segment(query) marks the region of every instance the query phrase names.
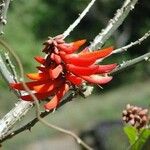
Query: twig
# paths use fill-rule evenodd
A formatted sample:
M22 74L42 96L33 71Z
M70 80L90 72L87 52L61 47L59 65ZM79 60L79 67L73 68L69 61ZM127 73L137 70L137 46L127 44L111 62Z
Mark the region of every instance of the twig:
M15 83L15 81L12 74L10 73L5 64L0 54L0 72L3 77L7 83Z
M7 15L6 17L8 9L8 8L11 0L4 0L1 5L1 9L0 20L0 34L3 34L3 26L6 25L7 21L6 18L7 20Z
M113 33L122 23L129 13L130 11L134 9L134 7L138 0L126 0L121 8L117 10L117 12L112 20L111 18L108 24L105 29L101 29L103 30L95 37L94 41L90 44L89 49L92 50L99 49Z
M140 44L142 43L140 42L142 42L150 36L150 30L144 34L141 38L133 42L132 42L129 44L123 47L117 49L113 51L113 54L118 53L120 53L127 50L129 48L130 48L135 45Z
M0 139L3 139L10 130L18 120L28 112L32 106L32 103L23 101L22 100L18 102L13 109L6 114L0 121ZM9 86L9 83L15 83L15 81L12 74L10 73L5 64L1 56L0 57L0 72L8 84ZM11 53L13 53L13 51L1 40L0 39L0 44L8 51ZM19 98L20 96L18 95L20 94L15 91L15 93Z
M38 118L36 117L30 121L26 124L24 125L20 128L15 130L16 131L11 131L8 133L7 134L5 137L6 138L1 139L0 142L1 143L8 139L9 139L26 130L31 130L32 127L38 122ZM56 108L58 109L68 102L72 101L75 96L76 98L76 94L73 90L72 94L71 92L68 97L62 101L58 107ZM40 116L42 117L40 118L43 118L50 114L51 113L53 113L53 110L49 111L49 112L47 111L41 112Z
M91 0L91 1L79 16L73 23L74 24L71 24L68 28L63 34L64 38L65 38L69 35L72 30L73 32L73 30L80 22L87 13L92 6L96 0Z
M15 82L18 82L17 75L15 68L15 67L12 63L9 56L9 55L8 52L4 53L6 61L7 65L8 63L8 67L9 67L12 74Z
M121 64L115 69L110 73L113 74L114 74L119 72L125 69L134 66L132 65L136 65L136 64L141 62L142 61L148 61L150 57L150 52L147 53L134 59L126 61L127 62L124 62Z

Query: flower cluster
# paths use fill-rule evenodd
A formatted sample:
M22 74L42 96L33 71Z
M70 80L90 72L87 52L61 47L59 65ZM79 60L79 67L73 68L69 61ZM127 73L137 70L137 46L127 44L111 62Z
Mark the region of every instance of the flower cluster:
M76 86L76 87L80 86L83 82L87 82L93 84L100 84L100 85L108 83L112 78L107 74L112 71L116 66L116 64L102 65L96 65L97 60L102 60L111 54L113 48L111 47L96 51L90 52L88 48L83 49L80 53L75 53L87 40L81 40L70 43L66 43L63 39L62 34L53 38L48 39L44 44L45 46L43 52L47 54L45 58L38 56L34 59L41 65L36 68L40 71L37 73L33 73L27 74L27 77L33 81L26 83L30 90L32 90L38 100L50 99L50 101L44 105L46 110L50 110L56 108L65 94L69 90L71 86ZM12 83L11 86L14 89L21 90L25 90L22 83ZM34 101L30 95L23 95L20 99L27 101ZM51 98L49 97L54 96Z
M138 129L145 127L148 123L149 121L148 113L148 109L144 109L140 107L134 106L129 104L127 105L125 110L123 110L122 114L123 118L123 122L124 120L127 124L128 123L133 126L137 128Z

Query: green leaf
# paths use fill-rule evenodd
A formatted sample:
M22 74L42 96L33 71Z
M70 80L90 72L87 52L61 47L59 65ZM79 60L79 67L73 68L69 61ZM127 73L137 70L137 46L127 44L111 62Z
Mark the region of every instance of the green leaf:
M142 129L139 134L138 139L134 145L133 143L132 150L141 150L144 145L150 136L150 130L148 129Z
M124 131L127 136L129 140L129 142L131 145L135 142L138 137L138 133L137 129L131 126L125 126L124 129Z
M144 129L140 130L140 132L138 132L138 130L135 128L131 126L125 126L124 129L124 131L127 136L129 140L129 142L131 146L130 145L130 150L141 150L145 143L148 139L150 136L150 129Z

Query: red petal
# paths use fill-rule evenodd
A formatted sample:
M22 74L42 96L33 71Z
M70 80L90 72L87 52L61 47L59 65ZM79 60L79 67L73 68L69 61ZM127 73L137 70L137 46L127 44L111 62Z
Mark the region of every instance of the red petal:
M117 64L110 64L108 65L97 65L99 66L96 72L96 74L100 74L112 72L111 71L116 68Z
M96 75L93 75L89 76L82 76L83 79L91 83L98 84L105 84L112 80L112 77L105 76L107 77Z
M91 52L79 53L79 56L85 58L92 58L96 60L97 59L99 59L107 56L110 55L113 50L113 47L108 47L110 48L106 48L98 51Z
M49 97L54 95L58 90L59 89L56 89L52 91L45 93L47 92L43 93L34 93L34 94L38 100L43 100ZM25 95L20 97L22 98L20 99L27 101L34 101L31 95Z
M33 87L39 85L49 82L49 80L43 80L39 81L27 82L26 81L26 85L27 85L29 89L33 90ZM25 90L22 83L11 83L10 86L15 89L21 90Z
M78 56L78 54L70 54L66 55L64 54L60 54L62 58L65 63L71 64L79 66L88 66L93 64L96 60L97 59L89 58L83 58Z
M63 70L63 69L62 65L58 65L56 68L52 69L49 70L49 74L51 79L56 79L60 74Z
M44 72L48 71L48 69L44 67L40 66L36 67L39 71Z
M82 81L82 79L81 78L74 75L68 73L66 76L66 79L70 81L72 84L77 85L81 85Z
M58 47L59 49L69 54L74 52L78 50L86 41L87 40L78 40L80 41L76 41L68 44L59 44Z
M34 86L34 90L38 93L42 93L52 91L55 87L55 85L51 83L49 83L45 84L36 86Z
M32 80L46 80L50 79L50 78L48 73L29 73L31 74L27 74L27 77L31 79Z
M44 105L44 106L46 110L50 110L56 108L61 100L62 98L66 93L69 89L69 85L67 84L65 84L57 93L48 103Z
M84 76L88 75L91 75L95 73L98 68L98 66L94 65L88 66L90 67L81 67L70 64L67 64L66 66L67 70L71 72L76 75L86 75Z
M54 80L48 83L47 83L40 85L34 86L33 89L38 93L42 93L49 92L55 89L56 88L61 86L64 82L64 80L62 79L60 80Z
M89 52L89 48L87 47L83 49L79 54L80 54L84 53Z
M45 63L45 59L44 58L40 56L35 56L37 57L34 57L36 61L40 63L40 64L44 64Z
M55 54L54 55L54 61L58 64L60 64L62 61L60 56Z

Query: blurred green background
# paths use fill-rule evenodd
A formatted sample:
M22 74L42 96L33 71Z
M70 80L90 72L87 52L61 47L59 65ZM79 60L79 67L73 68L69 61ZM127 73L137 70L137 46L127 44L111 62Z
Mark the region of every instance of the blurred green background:
M63 33L67 28L78 16L90 1L88 0L36 0L28 1L20 0L11 2L10 8L8 12L8 23L5 27L4 31L5 33L3 37L10 47L18 54L22 61L26 73L27 72L34 72L37 64L33 58L36 55L44 55L41 53L42 43L46 40L48 36L54 36ZM85 99L79 97L74 101L67 104L62 108L53 114L49 115L46 119L51 122L65 128L70 129L78 133L81 131L92 128L96 123L111 120L121 120L121 112L127 103L148 107L150 100L149 83L150 85L150 67L149 62L144 62L115 75L112 82L105 86L103 90L96 86L94 92L89 98ZM2 148L7 150L12 149L26 150L31 149L47 150L49 149L54 150L65 149L73 149L77 150L78 146L71 139L64 135L46 127L38 123L30 132L28 131L22 133L4 143ZM97 0L95 4L87 15L65 41L70 41L85 38L90 43L93 39L106 25L109 19L113 17L117 8L119 8L124 1L122 0L118 1L114 0ZM149 0L139 1L135 8L130 14L126 20L106 43L104 47L112 45L116 48L118 48L139 38L150 28L150 18L149 20L150 9ZM115 55L106 60L107 63L112 62L122 63L124 61L141 55L149 51L150 51L150 41L148 38L140 45L135 46L124 53ZM0 117L3 117L14 105L17 101L16 97L8 89L1 77L1 92L0 96L1 100L0 111ZM28 120L34 117L34 109L30 113L15 126L18 127ZM116 150L125 149L125 144L115 144L112 146L110 141L110 147L107 149L112 149Z

